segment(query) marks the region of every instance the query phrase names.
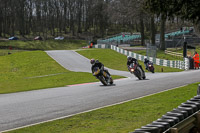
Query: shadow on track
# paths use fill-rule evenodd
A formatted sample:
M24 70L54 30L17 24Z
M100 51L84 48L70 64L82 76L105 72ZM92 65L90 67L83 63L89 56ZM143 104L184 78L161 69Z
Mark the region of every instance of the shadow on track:
M105 87L112 86L116 86L116 84L113 84L109 85L106 86L104 85L100 85L98 86Z

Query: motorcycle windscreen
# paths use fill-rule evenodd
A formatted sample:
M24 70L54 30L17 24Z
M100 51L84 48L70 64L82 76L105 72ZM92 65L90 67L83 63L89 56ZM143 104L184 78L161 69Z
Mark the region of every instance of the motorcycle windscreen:
M149 67L152 67L153 65L152 61L151 63L150 61L148 64Z

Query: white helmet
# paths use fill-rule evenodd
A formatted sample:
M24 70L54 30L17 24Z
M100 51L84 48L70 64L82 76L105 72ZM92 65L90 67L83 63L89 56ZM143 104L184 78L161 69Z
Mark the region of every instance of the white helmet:
M132 57L131 56L127 56L127 60L130 61L132 60Z

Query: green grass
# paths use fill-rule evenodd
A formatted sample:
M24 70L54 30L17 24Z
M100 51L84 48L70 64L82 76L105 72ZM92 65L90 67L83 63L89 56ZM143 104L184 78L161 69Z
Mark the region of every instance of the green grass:
M112 68L118 70L125 70L123 71L127 70L126 63L126 56L116 52L114 50L108 49L90 49L88 50L76 51L80 54L90 59L92 58L97 59L101 62L107 67Z
M41 50L55 50L72 49L77 49L87 45L89 45L85 42L87 41L81 40L55 40L39 41L38 40L32 41L26 41L14 40L10 40L8 41L0 41L0 46L8 46L17 47L17 49L21 49L36 50L34 49Z
M0 93L8 93L34 90L47 88L58 87L74 84L90 82L94 82L98 81L91 73L77 72L73 72L69 71L62 67L45 53L46 52L39 51L35 51L29 52L31 51L27 52L20 52L5 56L0 56ZM120 78L123 76L113 76L114 80L116 78ZM57 74L55 75L50 75L52 74ZM41 77L36 77L38 76L43 76ZM49 75L50 76L45 76L45 75Z
M14 50L4 49L0 49L0 56L4 56L10 54L11 54L18 52L22 52L26 50Z
M58 64L52 59L44 52L40 51L26 51L24 52L19 52L4 56L0 56L0 93L8 93L24 91L34 90L47 88L58 87L74 84L89 82L94 82L99 81L93 77L91 73L73 72L69 71L65 69ZM126 56L109 49L91 49L87 50L83 50L78 52L89 58L93 58L98 59L104 63L107 67L119 70L123 70L127 71L126 64ZM165 72L182 71L180 69L176 69L167 67L155 66L156 72L160 72L162 67ZM113 76L113 78L120 78L123 76ZM143 63L141 61L140 64L144 67ZM54 73L56 75L50 75ZM50 76L44 76L48 74Z
M189 99L196 95L196 91L199 83L195 83L190 85L157 94L134 100L121 104L113 106L100 109L86 113L81 114L67 118L58 120L37 125L9 132L10 133L38 133L38 131L41 133L95 133L125 133L130 132L135 130L135 129L150 123L155 120L159 118L167 112L172 110L174 108L178 107L181 103L185 102Z
M126 67L127 58L126 56L119 53L113 50L109 49L90 49L88 50L76 51L80 54L90 59L92 58L97 59L101 62L107 67L118 70L127 71L127 65ZM166 67L162 66L159 66L154 64L155 70L155 72L161 72L163 68L163 72L176 72L183 71L183 70L175 68ZM142 65L143 69L144 67L144 63L141 61L138 62Z
M157 51L157 57L156 58L170 60L183 60L183 58L181 57L177 57L167 54L164 53L164 51L158 50ZM131 51L136 53L139 54L147 56L146 55L146 50L134 50L136 51Z

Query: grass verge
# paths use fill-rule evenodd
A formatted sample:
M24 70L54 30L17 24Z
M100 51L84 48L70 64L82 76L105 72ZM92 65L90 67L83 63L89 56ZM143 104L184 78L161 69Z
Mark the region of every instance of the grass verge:
M76 51L80 54L90 59L92 58L97 59L101 62L107 67L118 70L127 71L127 65L126 67L127 58L126 56L115 51L110 49L95 49L91 50L92 49L88 50ZM163 72L176 72L183 71L183 70L175 68L166 67L162 66L159 66L154 64L155 70L155 72L162 72L163 69ZM138 62L142 65L143 69L144 67L144 63L141 61Z
M47 88L58 87L74 84L90 82L94 82L98 81L91 73L77 72L73 72L69 71L62 67L45 53L46 52L38 51L28 51L24 52L20 52L5 56L0 56L0 94L4 93L8 93L34 90ZM120 78L123 76L113 76L114 80L116 78Z
M0 56L3 56L15 53L19 52L23 52L25 50L13 50L5 49L1 49L0 52Z
M85 43L87 42L83 40L53 40L41 41L35 40L37 41L26 41L14 40L10 41L10 40L8 41L0 41L0 46L3 47L11 47L9 46L13 47L13 50L16 49L34 50L53 50L74 49L80 48L89 44Z
M196 90L199 83L195 83L186 86L167 91L149 96L139 99L134 100L121 104L104 108L97 110L81 114L67 118L58 120L37 125L8 132L11 133L38 133L39 130L42 133L56 133L54 132L61 133L101 133L125 133L133 131L135 129L150 123L155 120L159 118L164 114L169 111L170 111L174 108L178 107L181 103L185 102L189 99L196 95Z

